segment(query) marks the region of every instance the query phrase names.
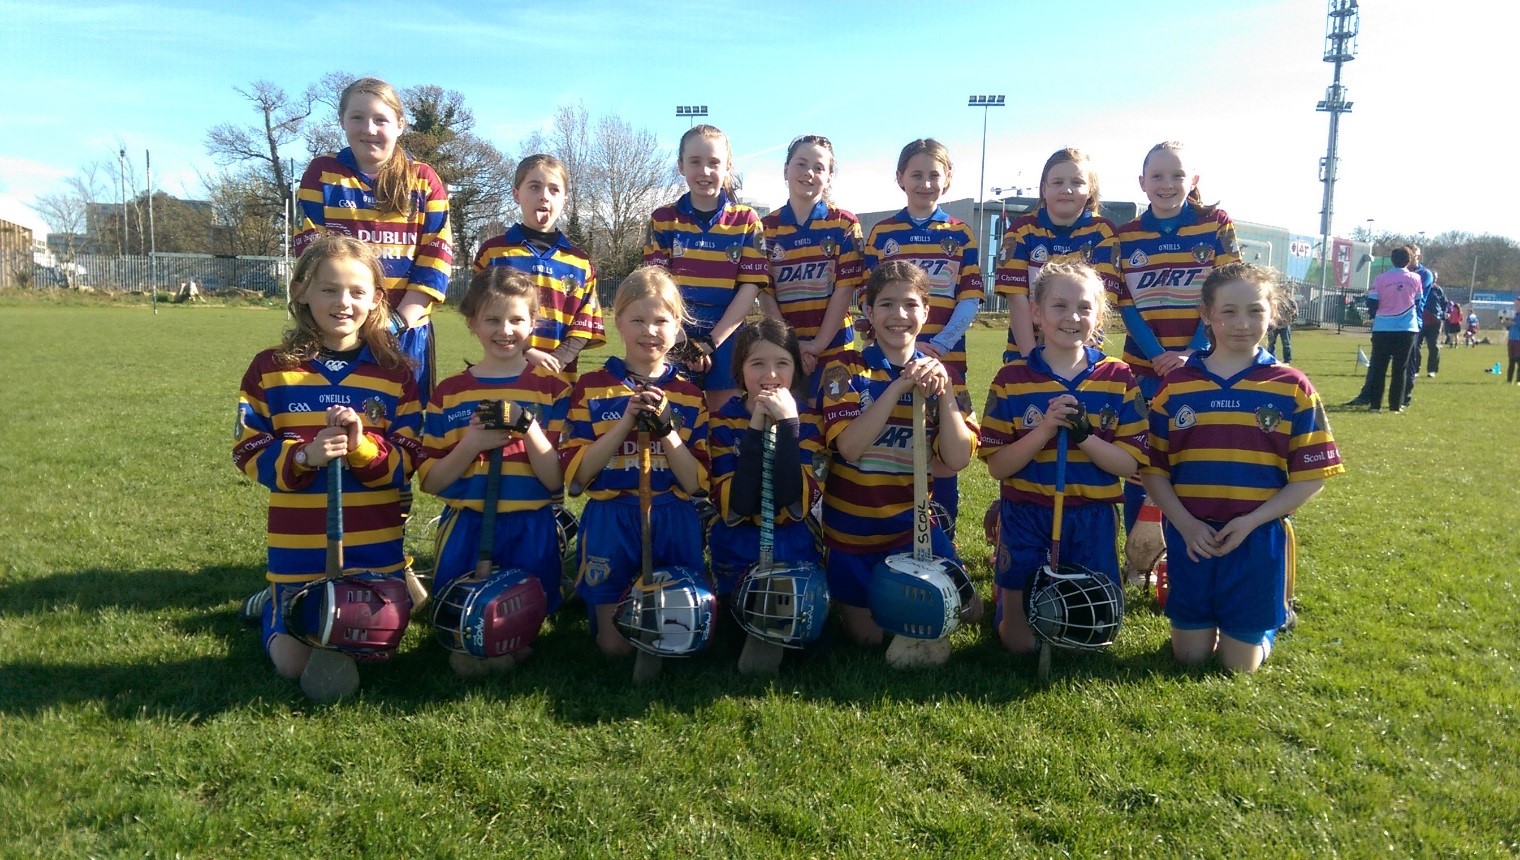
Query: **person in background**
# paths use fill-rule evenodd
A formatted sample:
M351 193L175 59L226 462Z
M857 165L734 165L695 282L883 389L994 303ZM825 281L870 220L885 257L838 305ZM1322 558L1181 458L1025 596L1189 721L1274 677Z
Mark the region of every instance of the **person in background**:
M1440 361L1440 339L1447 311L1447 301L1444 291L1438 283L1438 272L1431 271L1431 283L1425 293L1425 303L1421 318L1421 329L1411 356L1409 377L1411 380L1418 375L1421 362L1421 349L1422 343L1428 353L1425 363L1427 377L1433 378L1438 374Z

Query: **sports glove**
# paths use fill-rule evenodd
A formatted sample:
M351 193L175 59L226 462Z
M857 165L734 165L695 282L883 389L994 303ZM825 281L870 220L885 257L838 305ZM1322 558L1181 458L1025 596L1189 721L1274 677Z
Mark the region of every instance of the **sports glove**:
M702 335L691 336L672 347L669 353L674 359L684 364L692 364L704 357L711 355L717 348L712 337L706 334Z
M641 411L637 417L637 425L639 429L647 431L656 438L663 438L669 435L675 427L675 417L669 399L662 396L655 410L651 411ZM640 394L645 389L641 385Z
M1070 426L1068 430L1069 444L1078 445L1092 434L1092 426L1084 407L1078 404L1076 413L1067 416L1066 420Z

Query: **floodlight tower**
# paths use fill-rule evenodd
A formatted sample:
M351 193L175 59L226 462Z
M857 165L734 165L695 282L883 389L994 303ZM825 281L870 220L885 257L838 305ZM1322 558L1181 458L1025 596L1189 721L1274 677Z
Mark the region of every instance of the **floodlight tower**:
M1320 164L1320 179L1324 185L1321 227L1321 271L1320 300L1324 300L1331 261L1334 187L1338 172L1338 128L1340 115L1351 112L1353 103L1346 99L1347 91L1341 82L1343 65L1355 58L1357 49L1356 40L1359 28L1358 0L1328 0L1327 25L1323 61L1334 64L1333 82L1327 89L1326 98L1318 103L1316 110L1330 114L1327 154Z

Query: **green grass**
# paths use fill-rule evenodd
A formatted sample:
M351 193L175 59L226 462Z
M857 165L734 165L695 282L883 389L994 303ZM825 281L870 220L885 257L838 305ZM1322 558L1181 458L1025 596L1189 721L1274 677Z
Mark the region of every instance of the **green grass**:
M250 307L187 307L53 299L0 293L0 719L0 856L290 856L322 845L352 856L1091 856L1513 855L1520 852L1520 674L1515 630L1520 498L1520 390L1484 373L1503 346L1447 351L1439 379L1421 379L1408 415L1331 411L1348 469L1299 515L1301 623L1255 677L1178 670L1169 658L1166 623L1137 592L1120 643L1107 655L1058 655L1052 684L1036 685L1032 661L1005 656L986 628L958 631L952 664L936 673L894 674L877 653L842 645L762 681L738 676L731 639L644 689L597 656L582 619L555 618L530 662L510 677L461 683L418 625L391 664L366 669L362 694L349 704L316 708L270 670L253 633L234 619L235 602L261 584L265 494L229 464L236 384L251 355L277 338L284 314ZM1350 398L1361 380L1352 359L1367 335L1297 332L1295 355L1331 404ZM962 551L985 593L991 589L977 522L995 487L976 464L963 479ZM971 389L980 404L1003 338L995 328L973 330ZM441 368L458 369L468 338L456 315L442 314ZM424 535L412 535L414 553L431 557Z

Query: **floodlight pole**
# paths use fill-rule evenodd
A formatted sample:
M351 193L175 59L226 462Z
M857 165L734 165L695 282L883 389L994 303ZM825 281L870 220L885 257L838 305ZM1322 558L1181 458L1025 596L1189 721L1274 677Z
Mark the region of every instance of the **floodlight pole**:
M151 302L153 313L157 314L156 250L156 234L154 226L153 199L153 186L151 168L151 151L145 149L146 181L147 185L150 241L150 282L149 286L152 292Z
M1356 39L1359 27L1358 0L1328 0L1326 39L1323 60L1334 65L1333 82L1327 89L1326 98L1318 103L1317 111L1330 113L1327 153L1321 163L1320 178L1324 185L1321 227L1321 269L1320 300L1322 304L1326 293L1332 246L1331 238L1333 215L1334 186L1338 173L1338 127L1340 114L1351 112L1353 103L1346 100L1347 90L1341 83L1343 63L1354 60L1357 52ZM1338 312L1343 312L1345 288L1338 283Z
M121 207L119 214L121 222L121 239L120 256L125 257L128 252L128 233L126 199L125 178L126 150L123 146L118 152L119 166L118 176L119 182L119 195Z
M689 128L694 127L696 118L708 116L708 105L676 105L676 115L679 117L685 117L689 118Z
M997 95L971 95L968 99L968 107L982 108L984 112L984 121L981 145L981 166L979 177L977 215L977 229L978 255L985 255L985 213L984 209L985 185L986 142L989 108L1005 106L1006 95ZM980 259L983 269L985 269L985 261Z

